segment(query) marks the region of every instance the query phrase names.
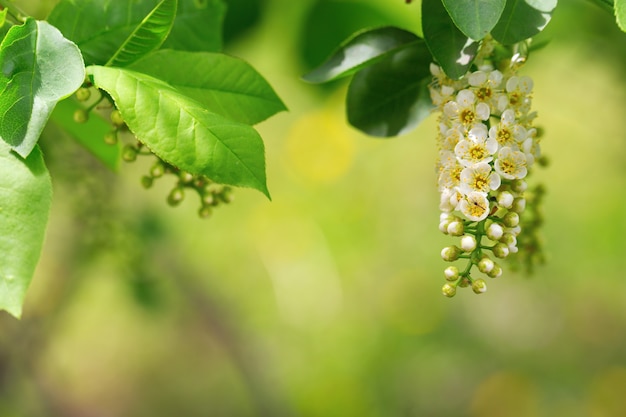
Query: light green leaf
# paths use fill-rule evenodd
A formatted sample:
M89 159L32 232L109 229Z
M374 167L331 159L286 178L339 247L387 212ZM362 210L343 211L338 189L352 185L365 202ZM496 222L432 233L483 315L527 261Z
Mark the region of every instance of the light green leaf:
M415 128L422 120L428 116L433 108L428 88L428 84L432 78L429 70L430 54L423 41L418 44L395 52L376 64L362 70L355 75L349 87L347 98L347 108L348 120L353 126L370 135L382 137L389 137L406 133Z
M505 45L510 45L527 39L539 33L544 29L551 19L551 14L557 4L557 0L508 0L499 22L493 29L491 33L494 38L499 42Z
M285 106L265 79L251 66L243 60L219 53L161 50L147 56L129 67L134 70L162 80L174 87L180 92L204 105L208 110L239 122L250 124L255 124L281 111L286 110Z
M443 0L444 5L455 24L465 35L474 40L481 40L490 32L497 23L505 7L506 0Z
M209 111L200 103L188 97L165 82L141 73L121 68L97 66L92 66L87 68L95 86L104 90L110 94L130 129L149 149L162 159L183 170L196 174L202 174L219 183L257 189L270 198L266 185L264 151L264 145L259 135L251 126L232 121Z
M614 0L614 7L617 24L622 31L626 32L626 0Z
M162 0L144 19L135 29L118 50L109 60L106 65L111 66L127 66L144 56L158 49L163 43L169 34L172 28L176 14L178 0Z
M342 43L337 49L325 62L315 69L302 77L306 81L313 83L322 83L350 75L367 66L377 62L401 48L411 45L421 40L415 34L395 27L387 26L358 32Z
M89 119L84 123L75 123L73 116L75 111L83 108L74 99L67 99L59 102L52 113L51 121L59 126L75 140L83 146L98 159L113 171L117 171L119 167L121 148L120 144L114 145L106 144L103 139L106 134L112 130L112 126L94 112L91 113Z
M442 0L422 0L422 27L426 43L437 63L442 67L444 72L452 79L457 79L461 77L466 73L474 59L478 48L478 43L471 40L458 29L443 5Z
M6 18L8 10L8 9L4 8L6 9L1 10L0 13L0 27L4 26L4 25L6 22Z
M24 160L12 152L9 146L0 141L0 229L0 249L2 256L0 266L0 307L19 319L22 312L22 305L41 253L51 203L52 189L50 178L38 146Z
M45 22L28 19L23 25L12 27L0 45L0 61L2 68L0 75L0 138L25 158L34 147L56 103L71 94L81 86L85 78L84 66L80 52L74 43L64 38L56 28Z
M115 53L150 11L158 4L159 0L135 0L131 1L115 0L61 0L49 15L48 22L54 25L69 39L75 42L81 50L87 65L97 64L104 65ZM178 12L171 32L163 47L186 50L220 51L222 44L222 24L225 8L222 0L178 0Z

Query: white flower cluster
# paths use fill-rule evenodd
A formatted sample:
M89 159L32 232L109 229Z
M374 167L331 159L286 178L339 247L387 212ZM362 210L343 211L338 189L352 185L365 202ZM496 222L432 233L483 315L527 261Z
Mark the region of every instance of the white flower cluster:
M442 256L447 262L466 256L470 261L465 271L452 274L448 268L445 275L450 282L443 289L444 295L453 296L457 286L471 285L476 293L486 291L485 281L471 279L470 270L473 264L489 276L495 277L501 275L502 269L483 252L489 250L499 259L517 251L516 238L520 234L519 217L525 207L524 192L526 188L525 178L540 153L537 131L532 125L536 113L531 111L533 80L526 76L517 76L515 66L503 73L487 64L457 80L450 80L436 64L431 64L433 79L430 90L432 100L440 112L438 137L439 153L437 168L441 215L439 228L444 233L461 237L461 247L451 246L443 249ZM491 241L491 245L483 245L483 236Z

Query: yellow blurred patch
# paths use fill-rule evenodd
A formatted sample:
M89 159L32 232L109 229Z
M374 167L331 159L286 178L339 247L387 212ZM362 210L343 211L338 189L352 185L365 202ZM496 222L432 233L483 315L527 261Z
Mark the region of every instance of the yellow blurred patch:
M490 376L481 383L477 388L471 403L471 416L476 417L533 417L539 415L539 401L537 389L529 379L521 375L510 372L499 372Z
M315 184L333 182L345 174L351 165L354 158L355 148L355 135L348 126L342 111L338 111L334 108L308 113L294 123L287 137L286 148L287 166L299 177Z
M588 396L588 408L590 417L617 417L626 416L626 400L624 396L624 389L626 386L626 367L613 367L604 371L595 377L590 384Z

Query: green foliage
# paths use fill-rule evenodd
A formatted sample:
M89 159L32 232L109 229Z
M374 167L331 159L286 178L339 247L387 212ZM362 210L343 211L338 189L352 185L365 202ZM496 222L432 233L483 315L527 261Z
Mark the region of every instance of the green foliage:
M23 301L41 252L51 201L52 188L49 175L38 147L34 148L27 158L23 159L12 152L10 147L0 141L0 177L2 181L0 188L0 200L2 205L0 212L0 223L2 230L2 238L0 238L0 250L2 254L2 262L0 266L0 308L4 309L16 317L21 317Z
M243 60L223 54L204 52L192 52L168 50L162 50L149 55L129 67L134 70L162 80L174 87L180 92L204 105L213 112L242 123L255 124L260 122L280 111L286 110L285 106L265 79L251 66Z
M51 116L51 121L67 133L90 152L110 169L116 171L119 167L121 150L119 145L113 146L102 140L111 130L111 125L98 115L93 115L84 123L76 123L73 118L76 111L83 108L75 100L67 99L58 103Z
M494 28L492 32L493 37L502 44L509 45L525 40L539 33L544 29L551 19L551 14L557 4L557 0L508 0L499 22Z
M349 87L347 98L347 111L348 119L351 124L364 132L374 136L386 137L398 135L410 131L429 115L432 107L427 85L429 81L429 52L422 40L408 47L395 51L387 56L384 60L361 71L356 74Z
M616 19L618 25L622 31L626 32L626 0L615 0L614 4L614 8Z
M98 66L89 66L87 70L95 86L104 90L110 94L132 132L158 156L168 163L193 174L202 174L220 183L257 189L269 197L266 184L263 142L257 132L250 126L230 120L208 110L200 103L190 98L166 82L144 74L126 69Z
M353 74L363 68L380 61L400 50L422 41L415 34L395 27L382 27L358 32L344 42L339 47L325 62L312 71L303 76L303 80L314 83L321 83L330 81Z
M472 39L479 40L484 38L493 28L498 22L506 4L506 0L443 0L443 4L457 27L467 36Z
M144 19L135 29L118 50L108 61L106 65L113 66L126 66L134 62L143 56L159 48L168 36L170 32L176 16L177 0L162 0Z
M63 37L57 29L45 22L29 19L23 25L12 27L0 46L0 62L2 62L2 72L0 76L0 137L23 157L27 157L35 145L56 103L61 99L70 95L80 86L84 79L84 67L80 52L74 44Z
M222 25L226 11L226 6L222 0L178 0L178 9L172 30L162 47L166 48L189 51L199 51L216 52L221 51L223 42Z

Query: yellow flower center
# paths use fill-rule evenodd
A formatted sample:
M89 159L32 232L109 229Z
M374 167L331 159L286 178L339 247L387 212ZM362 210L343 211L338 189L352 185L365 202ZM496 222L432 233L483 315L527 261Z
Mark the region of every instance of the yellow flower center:
M492 89L489 87L480 87L476 93L476 96L482 101L486 101L492 97Z
M479 161L485 158L485 150L482 146L478 145L475 145L470 148L468 152L471 159L475 161Z
M501 146L503 146L509 142L512 136L511 132L506 128L502 128L498 130L496 137L496 139Z
M460 114L460 119L461 123L468 125L473 123L475 119L475 114L472 110L468 109L464 109Z

